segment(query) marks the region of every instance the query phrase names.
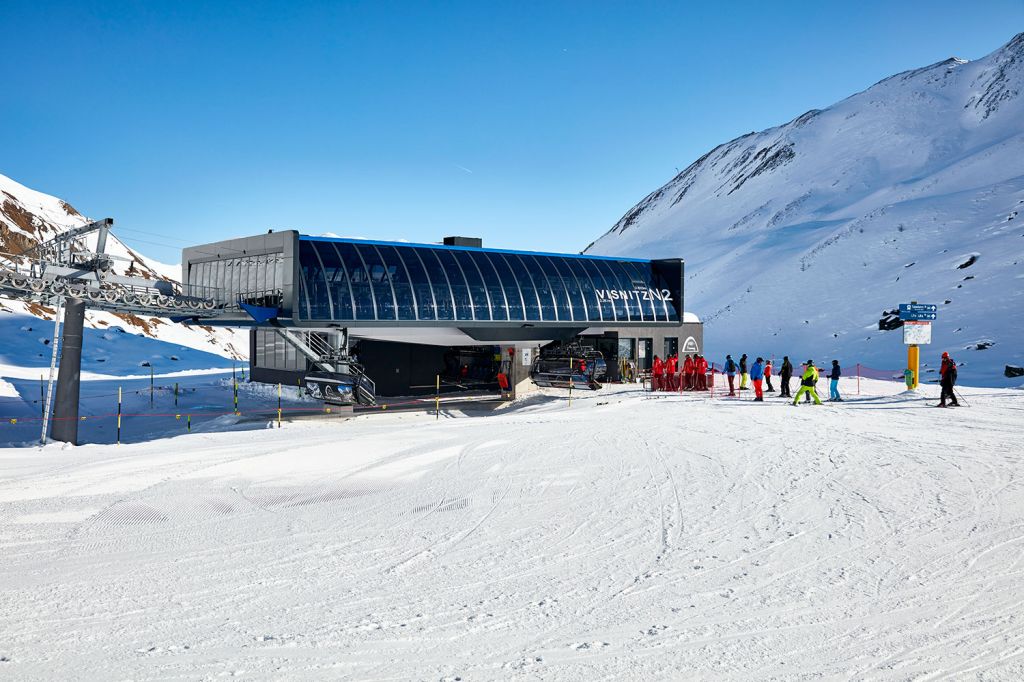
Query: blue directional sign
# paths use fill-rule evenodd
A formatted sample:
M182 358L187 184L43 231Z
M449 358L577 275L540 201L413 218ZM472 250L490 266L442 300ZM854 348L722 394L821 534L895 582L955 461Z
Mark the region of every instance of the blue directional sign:
M912 303L908 304L899 304L899 319L906 321L932 321L937 319L937 305L933 304L923 304Z

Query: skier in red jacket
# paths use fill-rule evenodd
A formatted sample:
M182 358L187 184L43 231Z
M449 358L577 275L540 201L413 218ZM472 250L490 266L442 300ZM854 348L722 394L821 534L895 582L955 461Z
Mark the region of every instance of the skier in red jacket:
M703 391L708 389L707 380L708 364L705 358L701 355L697 355L696 368L696 375L697 389Z
M678 359L676 355L671 355L667 360L665 364L665 371L666 375L665 384L665 390L672 391L676 390L677 375L678 369Z
M657 391L662 389L664 370L664 363L656 354L653 359L652 368L652 390Z

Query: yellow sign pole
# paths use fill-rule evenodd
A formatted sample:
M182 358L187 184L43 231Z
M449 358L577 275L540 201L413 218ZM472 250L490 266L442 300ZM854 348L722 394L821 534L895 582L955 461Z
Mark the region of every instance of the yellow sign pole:
M912 382L911 389L915 391L919 383L919 346L916 344L910 344L908 347L908 368L912 373Z

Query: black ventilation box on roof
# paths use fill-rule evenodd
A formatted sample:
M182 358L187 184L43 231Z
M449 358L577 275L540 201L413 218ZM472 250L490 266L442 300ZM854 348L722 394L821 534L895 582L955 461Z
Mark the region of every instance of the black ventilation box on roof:
M482 239L473 237L450 236L443 239L443 244L446 246L452 246L467 247L482 248Z

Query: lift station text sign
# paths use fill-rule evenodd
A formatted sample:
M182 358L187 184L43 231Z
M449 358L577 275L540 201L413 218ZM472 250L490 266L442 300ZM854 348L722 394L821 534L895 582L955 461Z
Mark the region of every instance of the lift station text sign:
M937 305L933 304L923 304L912 303L908 304L899 304L899 318L904 321L933 321L937 319Z
M672 293L667 289L649 289L618 290L600 289L594 289L599 300L628 300L630 299L638 301L660 301L673 302Z

